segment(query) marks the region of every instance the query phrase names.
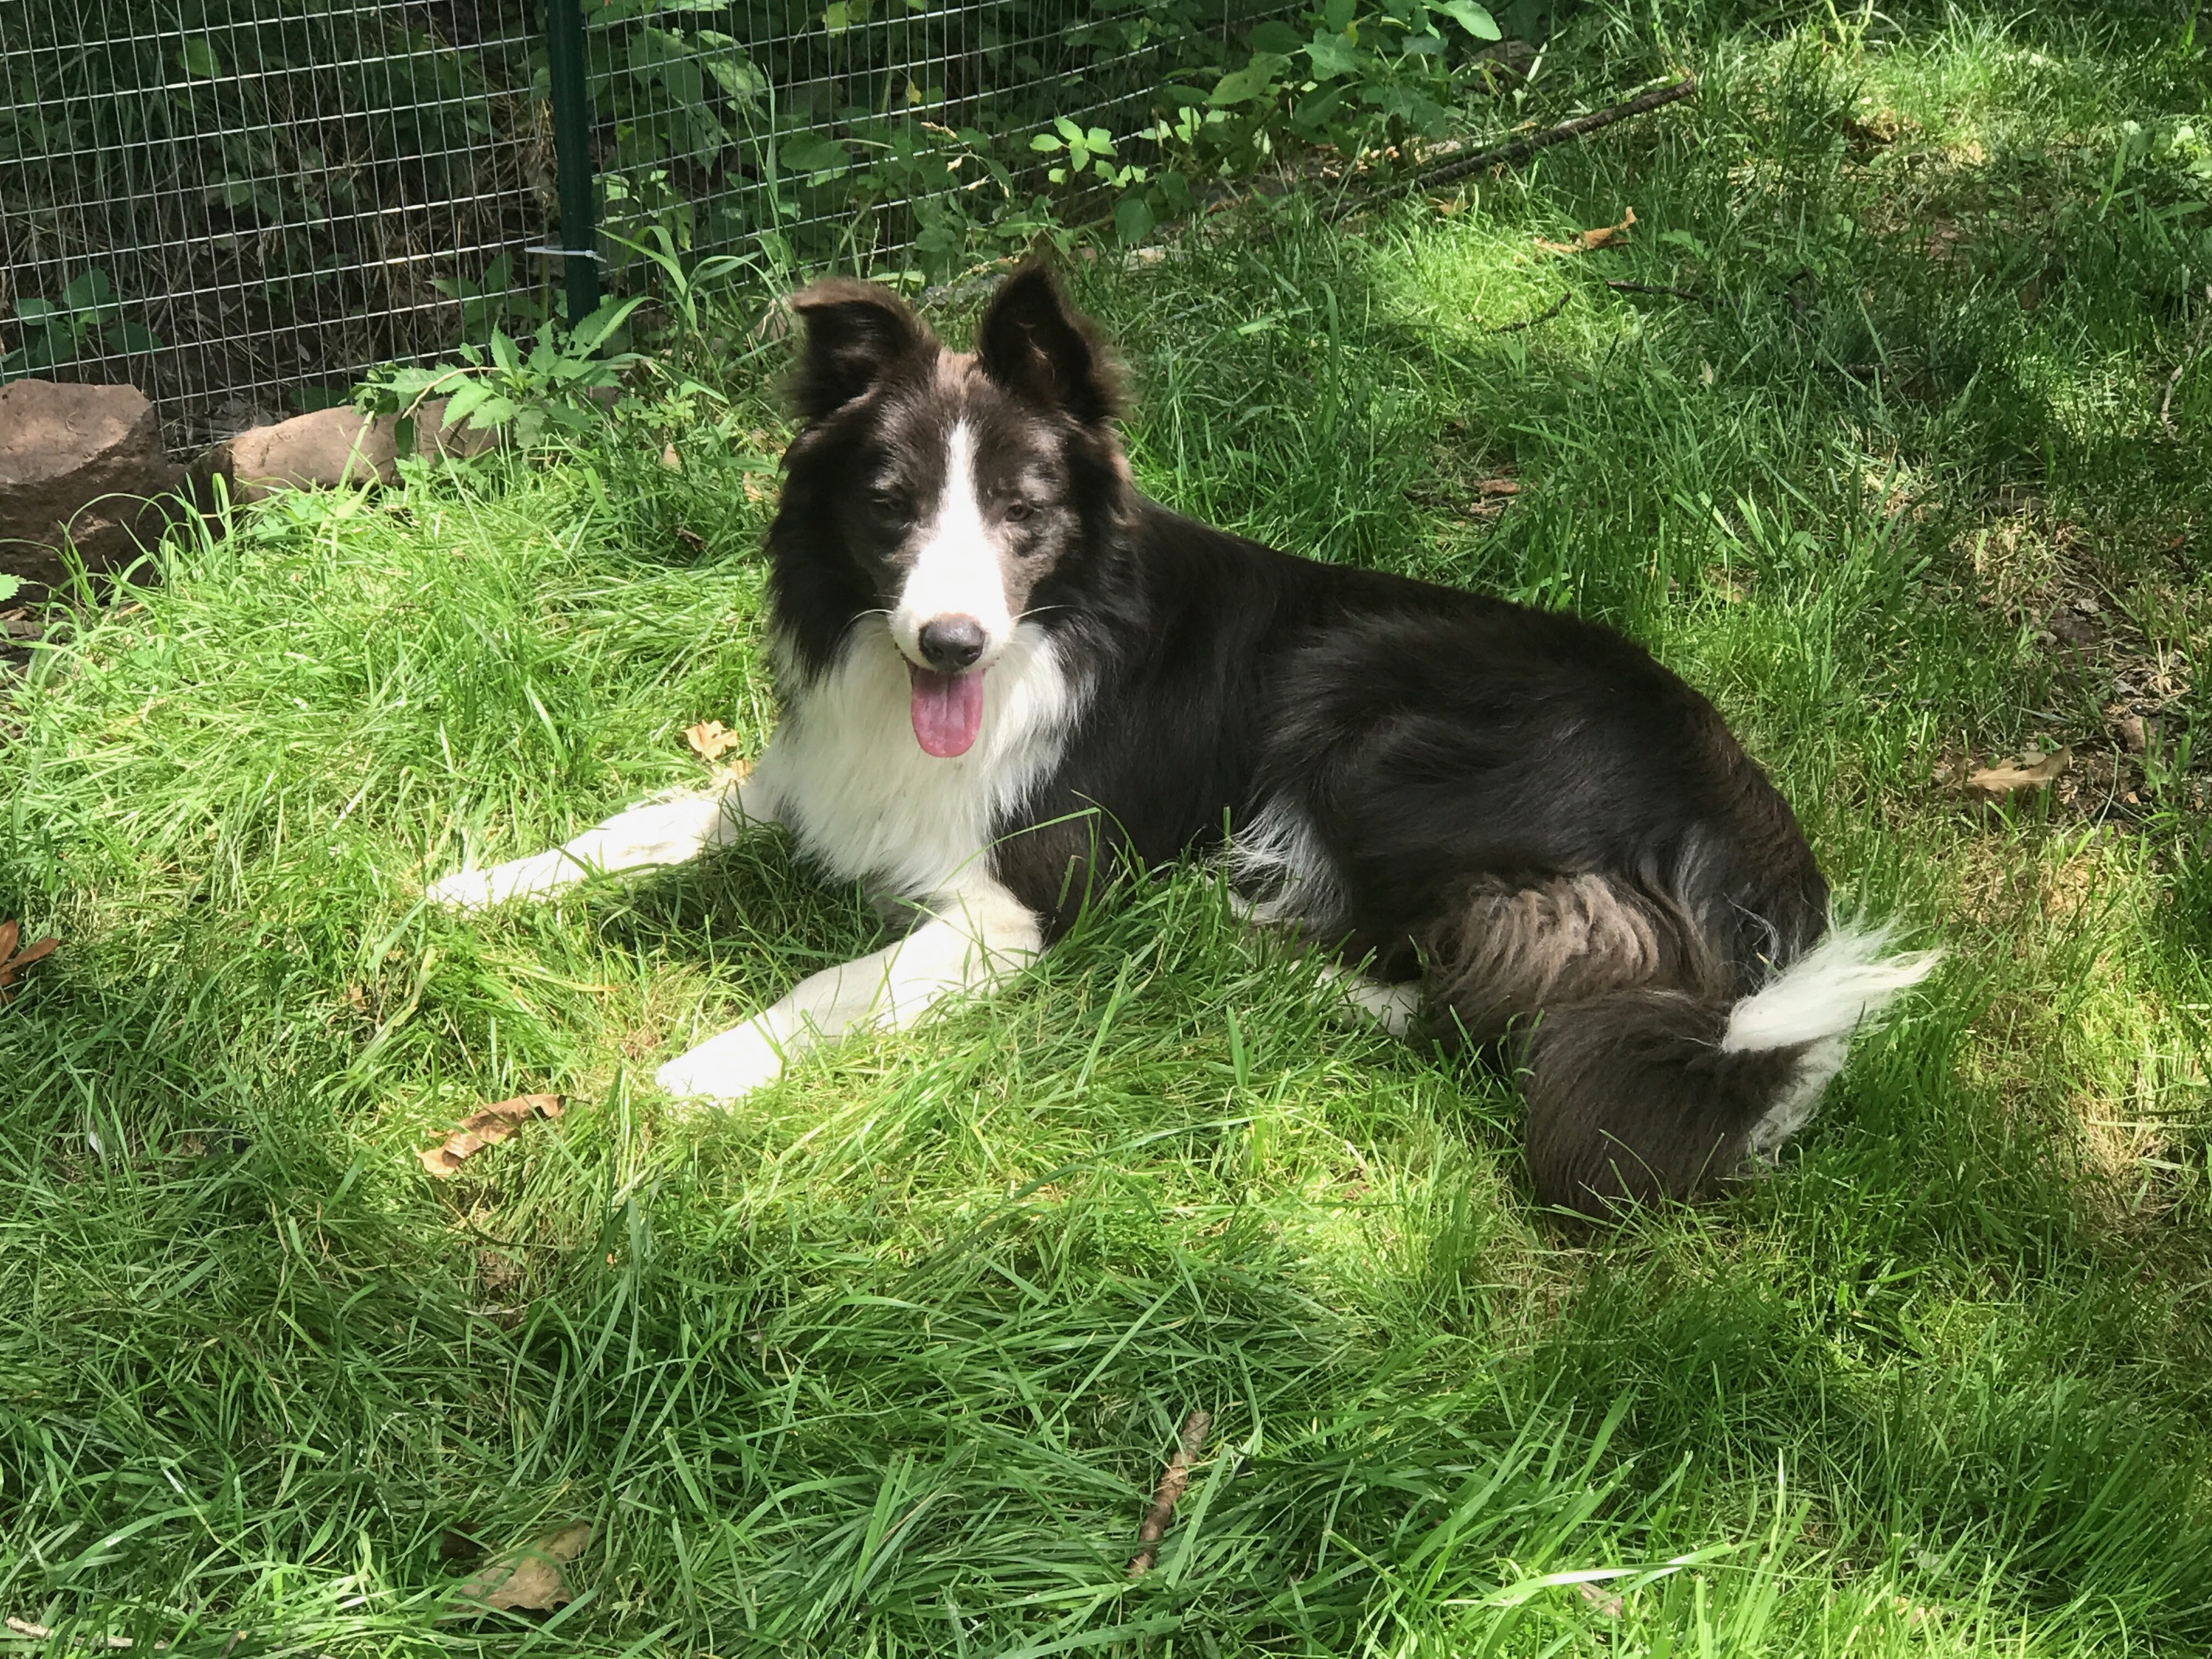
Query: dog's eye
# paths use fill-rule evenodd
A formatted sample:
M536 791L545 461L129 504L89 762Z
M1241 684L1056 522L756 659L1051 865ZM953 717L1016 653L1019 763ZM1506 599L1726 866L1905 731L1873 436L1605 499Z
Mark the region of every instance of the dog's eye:
M1033 516L1034 508L1028 502L1017 500L1007 504L1003 510L1003 517L1006 522L1018 524L1026 521Z
M904 525L910 516L907 502L897 495L885 492L872 492L867 499L868 510L873 518L886 525Z

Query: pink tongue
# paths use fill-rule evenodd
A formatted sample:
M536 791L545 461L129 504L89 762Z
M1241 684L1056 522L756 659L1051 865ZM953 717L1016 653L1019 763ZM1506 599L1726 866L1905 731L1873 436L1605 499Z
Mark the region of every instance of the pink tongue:
M983 672L941 673L909 665L911 679L911 720L920 747L934 757L955 757L965 753L973 744L980 730L983 704Z

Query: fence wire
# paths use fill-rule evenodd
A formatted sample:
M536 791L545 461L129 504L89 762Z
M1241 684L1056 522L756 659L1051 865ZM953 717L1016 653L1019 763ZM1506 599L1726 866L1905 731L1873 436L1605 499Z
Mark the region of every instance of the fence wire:
M543 0L0 0L0 376L133 381L150 396L178 449L343 398L356 378L378 364L437 356L494 326L529 327L554 308L560 232ZM598 177L604 274L615 292L642 275L626 243L664 238L682 253L744 252L770 277L827 267L935 275L975 246L978 230L1017 228L1041 163L1024 139L1055 117L1131 125L1167 74L1159 0L584 0L592 166ZM1245 0L1198 0L1170 33L1218 38L1262 9Z

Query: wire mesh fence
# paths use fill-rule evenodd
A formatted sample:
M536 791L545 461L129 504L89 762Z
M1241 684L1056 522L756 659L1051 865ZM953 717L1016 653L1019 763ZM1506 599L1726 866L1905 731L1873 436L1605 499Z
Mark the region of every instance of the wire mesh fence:
M363 372L552 314L562 247L544 10L540 0L0 0L0 375L134 381L152 397L177 447L339 400ZM1265 7L1254 0L583 0L589 165L596 180L601 269L615 290L642 277L631 243L748 255L765 277L826 267L933 274L988 238L1019 236L1038 165L1024 137L1055 117L1127 122L1200 39L1220 40Z

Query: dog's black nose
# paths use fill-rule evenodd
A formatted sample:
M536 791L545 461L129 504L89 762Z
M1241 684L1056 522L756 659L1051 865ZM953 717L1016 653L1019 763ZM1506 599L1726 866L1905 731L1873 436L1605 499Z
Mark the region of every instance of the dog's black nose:
M921 650L929 666L943 673L960 672L972 666L981 655L987 643L986 631L977 621L962 614L936 617L921 627L918 641Z

